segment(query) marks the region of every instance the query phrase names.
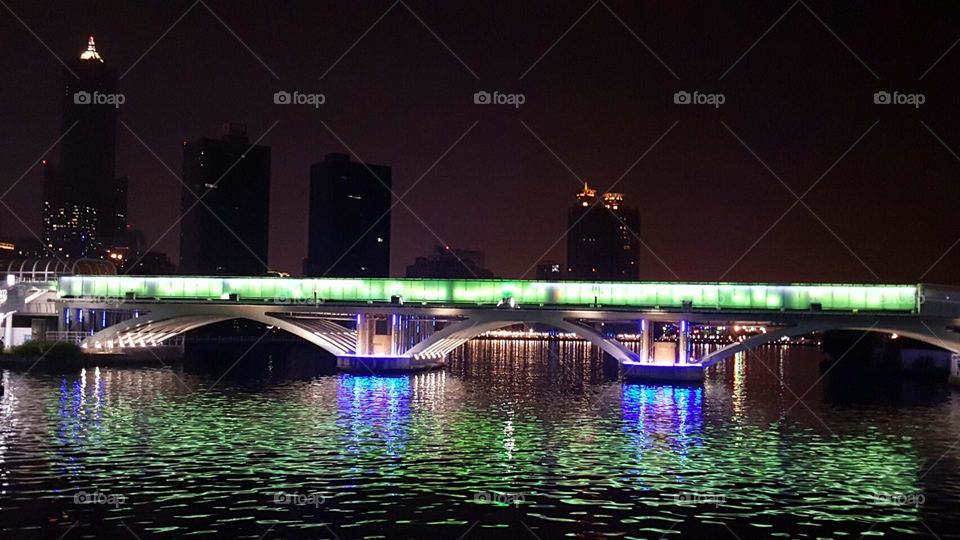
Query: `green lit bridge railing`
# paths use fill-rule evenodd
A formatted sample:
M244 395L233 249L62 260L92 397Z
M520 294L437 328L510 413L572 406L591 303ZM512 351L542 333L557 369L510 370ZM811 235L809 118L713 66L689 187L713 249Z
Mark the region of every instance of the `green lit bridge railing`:
M449 305L495 305L505 298L512 298L524 308L543 306L596 306L629 308L694 309L859 311L917 313L921 303L921 285L806 284L626 282L555 282L512 280L480 280L349 278L201 277L171 276L146 277L124 276L65 276L58 279L57 289L60 298L78 298L198 301L235 300L241 302L390 302L393 296L403 297L404 302Z

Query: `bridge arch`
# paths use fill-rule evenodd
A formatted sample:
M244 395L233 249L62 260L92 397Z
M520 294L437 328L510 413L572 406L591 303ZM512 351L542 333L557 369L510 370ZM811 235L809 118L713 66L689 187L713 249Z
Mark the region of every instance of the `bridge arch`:
M822 331L839 330L851 330L869 332L894 333L956 353L960 353L960 334L946 327L932 326L922 323L903 323L895 324L878 322L873 325L866 325L864 320L850 323L818 323L814 322L788 326L753 336L742 341L728 345L710 353L701 360L700 365L706 367L725 360L738 353L787 337L794 337Z
M248 311L241 314L215 313L174 314L161 311L148 313L127 320L104 329L84 339L81 345L89 350L106 352L114 348L155 346L167 339L201 327L229 320L244 319L279 328L319 347L336 356L354 353L356 346L356 332L330 321L319 319L294 319L256 311Z
M542 324L572 333L598 347L621 363L637 361L638 355L614 339L604 336L594 329L557 316L547 316L528 313L510 313L511 317L506 317L502 314L491 316L479 316L449 324L444 328L410 349L409 354L418 358L441 358L481 334L516 324Z

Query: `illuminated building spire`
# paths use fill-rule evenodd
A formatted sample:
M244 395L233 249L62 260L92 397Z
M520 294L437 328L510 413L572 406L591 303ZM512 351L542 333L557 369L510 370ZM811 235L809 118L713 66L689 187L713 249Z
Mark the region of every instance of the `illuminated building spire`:
M99 54L96 49L95 40L93 35L88 36L88 43L86 51L83 52L80 57L81 60L99 60L102 64L103 60Z
M584 188L582 192L577 194L577 198L581 205L585 207L589 206L594 200L596 196L596 190L589 188L588 183L584 181Z

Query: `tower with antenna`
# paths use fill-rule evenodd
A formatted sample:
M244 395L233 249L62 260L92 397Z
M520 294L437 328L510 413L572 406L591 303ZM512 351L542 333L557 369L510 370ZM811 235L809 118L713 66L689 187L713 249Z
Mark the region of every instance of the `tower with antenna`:
M59 258L99 257L101 249L124 236L126 227L127 178L116 176L116 137L118 106L101 102L102 96L115 96L119 94L118 78L115 70L106 63L97 49L94 35L89 35L85 49L78 56L66 59L64 63L61 103L62 123L58 163L44 165L44 190L42 238L47 249Z

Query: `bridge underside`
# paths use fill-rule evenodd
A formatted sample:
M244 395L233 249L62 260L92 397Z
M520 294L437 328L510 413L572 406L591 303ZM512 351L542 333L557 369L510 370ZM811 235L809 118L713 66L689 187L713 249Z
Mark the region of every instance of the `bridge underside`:
M231 313L224 310L192 314L177 314L158 309L145 312L138 316L100 330L84 340L81 345L91 352L116 352L122 348L158 346L167 339L201 327L233 319L246 319L284 330L309 342L335 355L353 354L357 348L357 332L328 318L290 315L266 311L245 310L241 313Z
M819 315L768 317L765 321L771 330L719 348L699 358L692 357L689 331L691 323L720 325L733 323L732 315L706 312L678 313L634 313L563 310L483 309L451 309L445 308L341 306L334 308L314 305L285 307L222 303L144 303L137 305L117 305L112 308L127 313L129 318L95 331L81 343L90 352L117 353L129 348L162 346L165 340L203 326L231 319L246 319L284 330L336 355L340 369L364 372L405 371L442 366L450 353L470 340L486 332L517 324L545 325L576 335L601 349L622 364L625 377L677 381L702 381L705 369L740 352L782 339L828 330L858 330L894 333L960 353L960 335L955 330L958 321L953 319L920 319L914 316ZM597 330L598 322L629 322L635 325L639 338L636 352L616 339ZM680 330L672 354L663 355L659 344L654 348L653 323L674 323ZM74 303L69 309L108 310L110 306ZM755 317L743 317L743 321L757 321Z

